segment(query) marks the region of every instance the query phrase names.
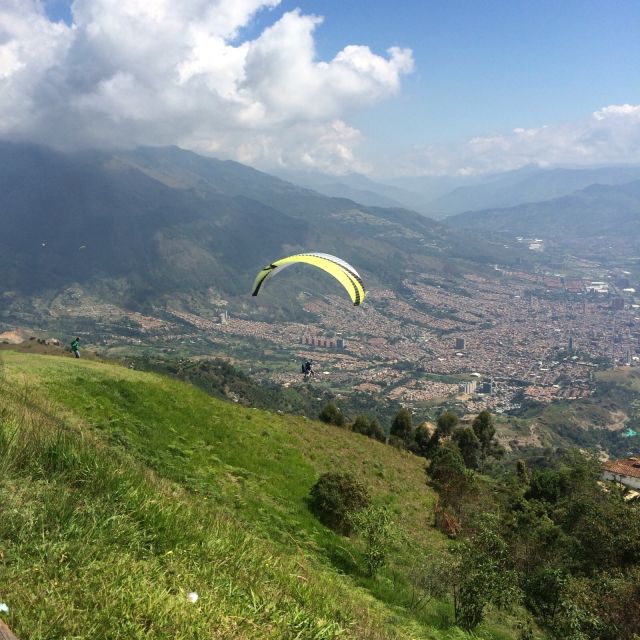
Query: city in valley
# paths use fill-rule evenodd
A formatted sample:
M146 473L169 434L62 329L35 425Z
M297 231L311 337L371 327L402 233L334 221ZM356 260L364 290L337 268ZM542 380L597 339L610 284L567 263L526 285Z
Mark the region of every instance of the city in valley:
M227 312L226 301L219 299L205 311L184 310L188 306L166 309L153 318L139 313L123 316L120 308L77 303L71 313L78 319L89 316L103 329L103 336L87 336L87 341L126 355L150 348L170 354L226 357L255 377L287 385L301 384L300 361L313 358L316 384L342 394L356 391L379 395L413 408L455 401L471 412L484 408L500 413L518 408L526 401L549 402L555 399L570 400L589 396L595 388L594 371L614 365L640 366L640 310L627 270L598 270L599 277L552 275L494 268L493 272L468 273L454 280L414 274L404 280L401 296L387 288L371 288L364 305L355 308L338 292L330 296L301 293L298 299L310 321L298 322L255 320L250 315ZM125 323L129 336L110 337L113 322ZM70 312L69 307L51 311L62 316Z

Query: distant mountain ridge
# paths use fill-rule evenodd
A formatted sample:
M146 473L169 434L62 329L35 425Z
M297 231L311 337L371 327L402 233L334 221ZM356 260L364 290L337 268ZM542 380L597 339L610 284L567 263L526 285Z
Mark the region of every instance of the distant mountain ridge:
M318 172L287 170L282 169L277 172L278 176L288 181L313 190L325 196L347 198L368 206L387 207L402 207L411 209L428 216L428 198L417 192L377 181L356 173L334 176Z
M516 170L494 174L459 176L412 176L394 178L384 182L375 181L359 174L334 176L308 171L280 171L281 177L329 196L347 197L367 205L376 206L400 206L411 209L435 219L443 219L449 216L469 211L509 207L531 202L555 199L596 184L611 185L624 184L640 178L640 166L587 167L583 168L544 168L537 165L527 165Z
M488 209L511 207L522 204L556 199L597 184L608 185L619 185L640 179L640 167L615 167L568 169L563 168L551 169L542 169L538 167L526 167L520 170L497 176L482 184L460 187L433 202L433 210L449 215L453 215L468 211L478 211Z
M448 218L447 222L459 228L503 232L519 235L553 236L560 234L569 234L576 237L607 236L640 236L640 179L625 184L617 185L593 185L566 196L546 201L524 204L512 207L468 212Z

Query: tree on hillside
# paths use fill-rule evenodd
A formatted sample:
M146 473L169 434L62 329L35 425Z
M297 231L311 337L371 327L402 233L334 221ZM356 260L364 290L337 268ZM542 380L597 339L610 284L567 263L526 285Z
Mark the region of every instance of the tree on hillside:
M468 469L478 469L479 465L480 443L472 428L468 427L459 427L452 432L452 441L455 442L459 449L465 464Z
M457 577L453 584L454 606L456 624L467 631L473 630L483 621L486 605L492 604L499 608L504 608L518 601L521 596L517 574L510 568L508 546L498 533L498 521L492 516L486 516L478 528L476 534L461 544L455 551L458 558L458 568Z
M439 489L449 484L463 482L465 474L465 466L464 461L457 446L452 444L445 444L439 448L434 455L428 468L427 473Z
M376 418L369 419L366 415L359 415L354 421L351 426L351 430L357 433L360 433L367 436L382 442L386 440L385 434Z
M324 422L328 424L332 424L341 427L345 426L345 419L343 415L334 403L328 403L321 411L319 415L319 419Z
M547 624L551 624L562 606L562 594L565 589L569 579L568 571L562 568L545 566L538 566L534 572L527 576L524 583L525 601L526 607Z
M555 504L562 497L566 494L567 488L567 480L564 473L560 470L556 469L535 469L531 475L528 488L525 494L526 500L537 500L544 501L551 504Z
M371 505L354 513L350 519L355 530L363 539L365 543L364 557L369 577L374 577L385 563L393 537L394 526L390 509L385 506L375 506Z
M567 555L567 545L573 546L560 527L549 518L546 513L546 505L536 500L528 501L515 494L512 500L505 505L504 522L504 534L510 545L511 562L515 568L527 577L527 581L531 581L532 588L536 589L534 582L538 579L539 567L546 571L550 569L557 569L564 570L566 560L571 562ZM541 611L534 611L538 616ZM546 577L542 583L546 585ZM529 588L525 584L525 591Z
M489 411L483 409L475 419L472 426L474 432L480 443L480 468L483 468L487 457L491 451L492 441L496 431L493 417Z
M454 429L457 425L459 420L457 415L454 412L446 410L440 415L437 420L437 430L442 437L447 437L451 435Z
M411 414L407 408L401 408L395 415L391 425L390 434L401 440L405 443L408 443L413 431L412 418Z
M370 425L368 417L364 415L361 415L356 417L356 418L351 425L351 429L353 432L360 433L364 435L368 435L369 425Z
M640 571L640 510L629 504L613 485L604 490L600 481L601 466L596 457L584 455L578 451L565 451L550 469L533 469L528 485L513 479L513 490L503 506L501 530L509 547L510 565L523 576L524 604L553 631L554 637L587 640L631 640L638 634L640 623L637 614L629 615L631 603L638 598Z
M413 434L413 441L411 449L415 454L426 458L430 457L430 443L433 435L425 423L423 423L417 426Z
M428 554L420 553L415 553L416 561L410 575L410 580L412 587L411 599L407 607L412 611L418 611L422 609L433 599L443 600L449 592L457 574L457 567L455 559L446 551Z
M472 471L467 469L459 450L454 443L445 443L436 450L427 469L427 473L439 494L439 500L435 508L435 525L453 538L459 534L463 513L463 507L466 503L468 498L473 492L475 484L475 479Z
M640 600L640 567L635 567L627 572L613 571L600 573L592 580L581 577L573 577L567 581L560 595L560 604L553 619L549 625L557 638L593 640L637 640L640 636L640 617L638 613L638 604Z
M441 446L441 439L439 431L436 429L430 438L426 446L425 453L425 457L428 459L432 459Z
M369 427L369 432L367 435L381 442L386 442L386 435L383 429L378 420L375 417L370 420Z
M527 463L524 459L518 459L516 462L516 474L520 484L524 486L528 486L530 482L530 476L529 469Z

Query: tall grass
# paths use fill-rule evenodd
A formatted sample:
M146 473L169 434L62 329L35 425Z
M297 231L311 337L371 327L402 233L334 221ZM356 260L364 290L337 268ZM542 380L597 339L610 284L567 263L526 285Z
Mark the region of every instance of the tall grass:
M315 638L393 638L365 598L353 598L337 576L301 554L287 556L267 541L247 531L225 513L218 513L177 485L157 477L122 454L114 453L43 411L14 400L8 407L6 387L0 420L0 502L3 511L0 520L0 598L10 604L10 625L24 638ZM196 603L187 602L187 593L195 590L201 595Z
M7 354L0 394L0 598L10 606L9 624L23 639L78 639L199 638L318 640L345 638L372 640L412 638L454 639L468 637L447 621L448 603L436 603L428 610L417 612L406 609L412 595L407 571L442 540L429 528L432 496L426 489L421 461L359 435L302 420L244 409L213 399L184 384L118 367L59 358ZM305 503L306 494L320 472L336 467L356 473L369 484L376 500L387 503L408 533L394 545L392 565L373 581L360 568L358 544L327 531L310 515ZM512 638L512 625L493 624L479 634L485 638ZM191 590L200 594L196 604L186 598Z

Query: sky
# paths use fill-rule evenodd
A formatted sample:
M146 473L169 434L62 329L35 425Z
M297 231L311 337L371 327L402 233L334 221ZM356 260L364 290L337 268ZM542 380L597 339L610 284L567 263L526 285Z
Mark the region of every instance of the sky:
M356 170L380 179L402 175L470 175L509 170L534 163L548 167L640 163L640 1L629 0L197 0L0 0L0 138L31 141L66 149L175 144L211 156L230 158L264 169L282 167L340 174Z

